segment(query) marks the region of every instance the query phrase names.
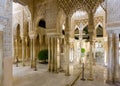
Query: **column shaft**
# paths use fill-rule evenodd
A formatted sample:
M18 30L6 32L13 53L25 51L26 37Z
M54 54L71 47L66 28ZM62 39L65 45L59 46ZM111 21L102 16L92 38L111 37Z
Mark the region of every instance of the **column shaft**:
M92 67L93 59L92 48L93 44L93 40L95 36L94 23L94 13L91 11L88 15L89 19L88 22L88 26L89 30L88 28L89 36L90 44L90 48L89 61L90 65L89 78L87 79L92 80L93 80Z
M30 51L31 63L31 68L33 68L33 39L30 39Z
M58 72L57 69L57 37L54 37L54 71L57 72Z
M25 66L25 50L26 52L25 43L25 37L22 37L22 65Z
M53 54L54 56L53 45L53 38L51 36L51 72L55 71L54 70L53 68L54 66L54 61Z
M113 47L112 38L112 33L108 33L108 65L107 78L107 83L111 82L112 80L112 62L113 64L112 59L112 55L113 57L112 51Z
M36 45L35 47L36 42L36 38L33 38L33 65L35 72L37 70L36 67L36 63L37 59L36 54Z
M114 55L116 56L114 58L115 62L114 60L115 69L114 67L115 71L115 77L114 75L115 81L118 81L119 79L119 34L115 33L114 37L115 35L114 42L115 43L114 46L115 44L114 49L114 53L115 51Z
M48 70L50 73L51 69L51 37L48 37Z

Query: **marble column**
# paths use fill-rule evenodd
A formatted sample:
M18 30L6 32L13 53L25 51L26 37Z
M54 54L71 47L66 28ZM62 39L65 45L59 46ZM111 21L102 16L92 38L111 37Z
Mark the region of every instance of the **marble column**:
M50 73L51 69L51 37L48 37L48 70Z
M33 40L34 39L30 38L30 55L31 61L30 59L31 68L33 68Z
M115 33L114 36L114 68L115 66L114 70L115 68L114 72L114 76L115 82L118 82L120 78L119 77L119 33Z
M93 43L93 65L96 65L96 61L95 52L95 40Z
M28 56L29 52L27 51L29 51L28 46L28 37L25 38L25 42L26 46L25 44L26 50L26 62L28 60Z
M93 78L93 73L92 75L93 70L92 66L93 60L93 53L92 55L93 52L92 51L93 41L95 33L94 29L95 31L94 26L94 13L92 11L88 13L88 19L89 17L88 22L88 26L89 30L88 28L89 35L90 47L89 60L90 67L89 72L89 76L88 80L91 80L92 82Z
M35 46L36 42L36 37L33 37L33 67L35 71L37 71L36 62L37 62L36 51L36 44Z
M112 62L113 64L112 60L113 54L112 55L113 49L113 40L112 36L113 38L113 33L112 32L108 32L108 63L107 76L107 81L105 82L110 83L112 80L112 73L113 75L112 70Z
M54 56L53 58L54 53L53 48L53 42L54 44L53 39L51 36L51 54L50 52L51 56L50 54L51 58L50 56L51 60L51 72L54 72L54 68L53 70L54 64L53 65L54 60Z
M66 60L66 70L65 75L68 76L70 75L69 70L69 39L66 39L66 43L65 48L66 48L65 52Z
M17 38L15 39L16 47L15 45L16 49L16 54L15 58L16 57L15 59L16 63L15 61L17 68L18 66L18 46L19 48L18 43L18 39Z
M16 62L16 39L12 40L14 41L14 60L13 58L15 64Z
M20 37L22 38L22 65L25 66L25 55L26 57L25 53L26 51L25 44L25 37L24 36Z
M49 72L53 72L58 73L58 55L57 57L58 53L57 49L58 51L57 42L58 44L57 39L58 37L55 35L52 35L50 36L49 37L48 49L49 51L48 56L49 54L48 63L49 63L48 68Z
M57 72L57 37L54 37L54 72L58 73Z
M57 38L57 68L60 69L60 38Z
M71 17L67 15L66 18L65 32L65 51L66 65L66 70L65 75L68 76L70 75L69 70L69 44L70 46L69 39L69 35L70 37L69 31L70 25Z

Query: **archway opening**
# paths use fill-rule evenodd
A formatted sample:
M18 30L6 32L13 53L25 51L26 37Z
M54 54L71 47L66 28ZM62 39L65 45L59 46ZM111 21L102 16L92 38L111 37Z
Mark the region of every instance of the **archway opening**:
M89 39L89 35L88 28L88 24L87 26L83 28L83 33L82 31L83 37L81 38L85 39Z
M100 25L99 24L96 30L96 37L103 37L103 27Z
M38 26L41 27L46 28L46 23L44 19L41 19L39 22Z
M78 27L77 27L74 32L74 36L75 34L74 38L77 40L79 40L79 31Z

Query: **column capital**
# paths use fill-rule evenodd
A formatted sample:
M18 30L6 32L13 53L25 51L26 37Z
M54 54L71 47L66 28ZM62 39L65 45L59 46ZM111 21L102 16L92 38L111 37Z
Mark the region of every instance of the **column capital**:
M36 31L31 31L29 35L31 39L35 39L37 36L37 35Z
M22 35L20 36L22 40L26 38L24 37L26 36Z
M115 33L115 37L119 38L119 33Z

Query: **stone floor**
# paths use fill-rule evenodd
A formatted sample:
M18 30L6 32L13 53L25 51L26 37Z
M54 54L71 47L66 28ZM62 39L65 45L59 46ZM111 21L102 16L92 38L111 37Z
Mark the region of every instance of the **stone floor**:
M85 79L87 80L83 81L82 82L81 77L78 79L74 86L76 86L116 86L111 84L111 85L110 84L106 84L107 71L106 67L101 66L99 65L95 65L97 66L93 66L93 81L90 81L88 80L89 76L89 68L85 68Z
M13 67L13 75L14 75L13 79L14 79L13 83L14 85L12 86L65 86L70 83L75 79L77 72L74 73L76 73L75 75L73 74L70 76L65 76L65 74L63 73L49 73L47 70L47 65L39 64L37 65L38 71L32 71L34 70L29 67L31 66L24 66L26 67L18 66L20 67L15 67L15 64ZM87 81L81 81L79 78L76 82L74 86L112 86L114 85L109 85L105 83L106 75L106 68L104 67L100 67L102 66L97 65L97 67L94 67L94 81L90 81L86 80ZM86 66L85 70L86 68L85 77L87 80L88 76L88 69ZM71 69L72 70L73 70L72 66ZM76 69L79 70L79 69L80 68ZM73 73L75 72L70 72ZM75 68L74 70L76 70Z
M47 70L47 65L43 64L40 64L37 66L38 70L36 71L32 71L34 70L29 67L31 66L24 66L26 67L18 66L20 67L15 67L15 64L13 67L13 72L14 78L13 76L14 81L13 82L14 86L65 86L65 85L70 83L70 82L74 80L74 77L72 76L65 76L65 73L49 73Z

